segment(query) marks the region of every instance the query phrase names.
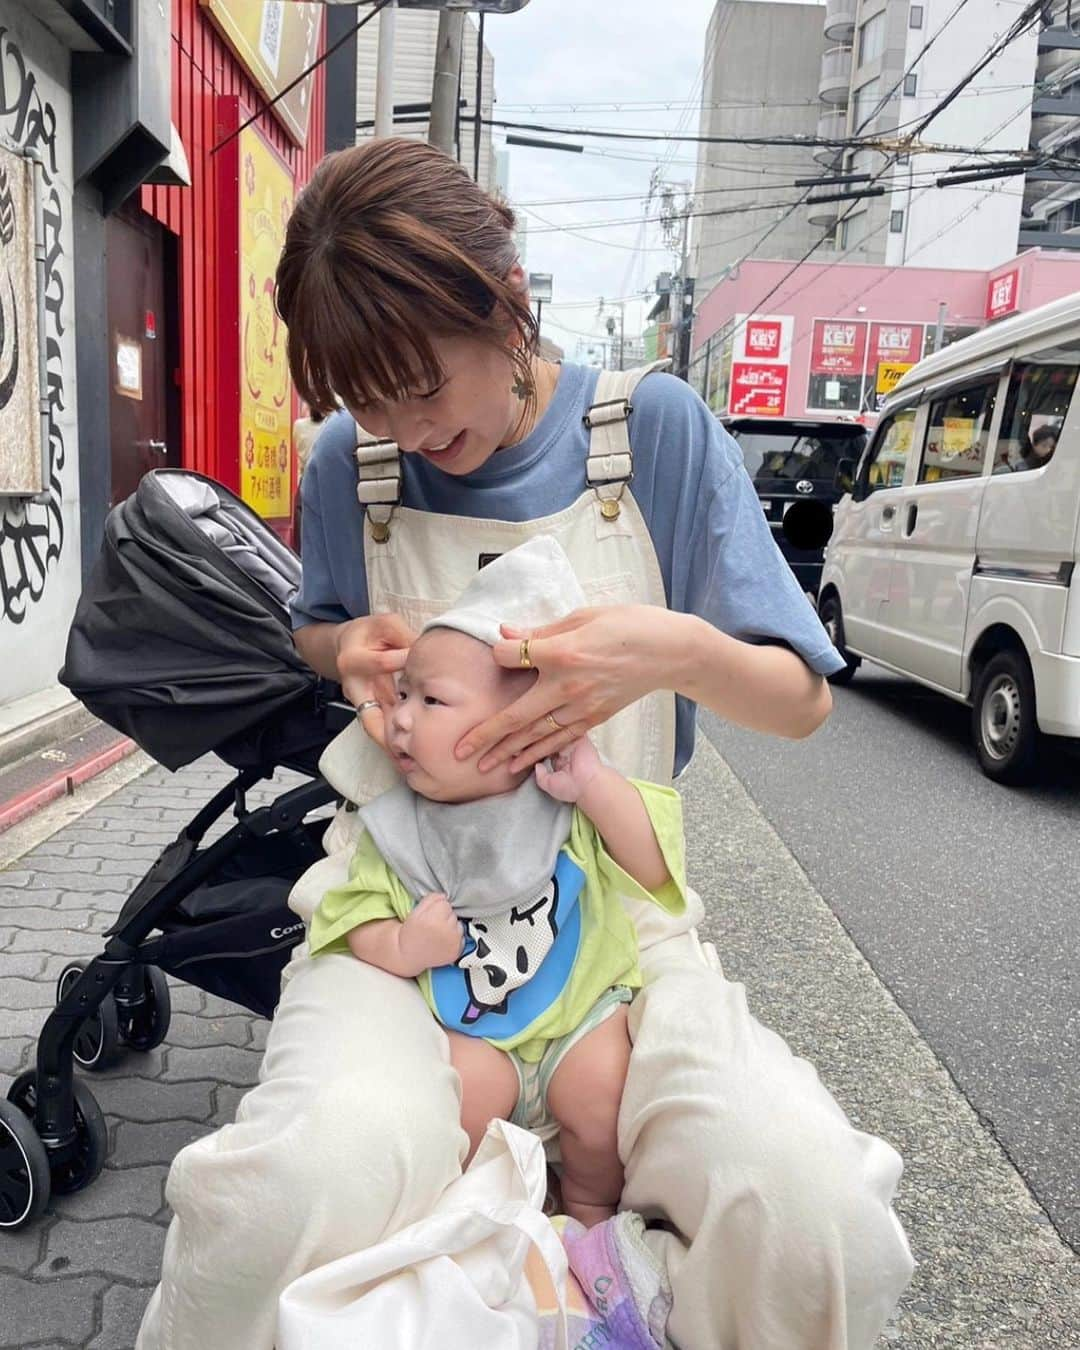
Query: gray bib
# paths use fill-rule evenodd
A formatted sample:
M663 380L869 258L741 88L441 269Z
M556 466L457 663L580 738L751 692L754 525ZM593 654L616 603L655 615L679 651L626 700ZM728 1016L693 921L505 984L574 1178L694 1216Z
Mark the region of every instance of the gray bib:
M542 791L531 773L515 791L465 803L440 803L422 797L403 783L360 808L359 815L384 859L416 901L432 891L446 893L455 911L463 917L482 917L506 912L534 901L550 883L559 852L569 837L573 808Z

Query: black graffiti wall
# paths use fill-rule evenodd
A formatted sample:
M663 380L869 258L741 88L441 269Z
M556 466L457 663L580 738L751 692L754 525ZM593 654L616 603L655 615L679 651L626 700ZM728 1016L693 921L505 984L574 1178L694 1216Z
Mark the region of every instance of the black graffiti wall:
M79 586L77 487L77 442L74 400L74 316L72 307L71 208L71 103L65 81L69 54L21 9L0 0L0 131L13 145L34 150L42 163L45 266L45 358L48 417L48 479L43 501L0 495L0 706L51 687L62 659L64 638ZM7 272L14 259L5 259L5 239L12 235L12 211L18 209L0 182L0 400L6 387L4 374L18 354L11 313L4 313Z

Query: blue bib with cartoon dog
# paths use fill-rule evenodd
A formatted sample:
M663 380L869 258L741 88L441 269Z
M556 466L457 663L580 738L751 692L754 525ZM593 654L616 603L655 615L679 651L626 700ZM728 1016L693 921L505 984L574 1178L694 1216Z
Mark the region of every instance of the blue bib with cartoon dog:
M566 853L560 853L550 882L535 899L503 913L463 919L466 940L463 952L456 963L430 971L431 996L436 1014L445 1027L468 1035L500 1041L521 1035L563 996L579 953L582 926L580 902L586 874Z

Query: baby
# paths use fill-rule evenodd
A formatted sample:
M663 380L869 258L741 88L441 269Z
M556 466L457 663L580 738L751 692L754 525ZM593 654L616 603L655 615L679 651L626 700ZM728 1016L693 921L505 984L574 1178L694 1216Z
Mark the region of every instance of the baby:
M473 1154L492 1118L503 1118L547 1136L559 1131L563 1209L588 1227L611 1217L620 1201L623 1173L617 1150L617 1119L629 1058L628 1005L641 981L635 930L623 907L624 898L649 900L675 913L685 906L681 803L672 789L630 781L602 761L588 738L580 739L547 764L513 774L507 764L481 775L476 760L458 761L453 751L463 734L519 697L536 677L536 670L502 670L491 653L510 594L518 597L514 623L545 624L575 606L579 586L558 543L542 536L497 559L480 572L453 610L424 627L397 681L397 704L387 722L387 742L405 782L361 809L364 830L345 885L326 893L314 915L309 936L311 951L344 950L395 975L414 979L449 1038L451 1062L461 1078L462 1122ZM529 616L522 613L521 596L533 598Z

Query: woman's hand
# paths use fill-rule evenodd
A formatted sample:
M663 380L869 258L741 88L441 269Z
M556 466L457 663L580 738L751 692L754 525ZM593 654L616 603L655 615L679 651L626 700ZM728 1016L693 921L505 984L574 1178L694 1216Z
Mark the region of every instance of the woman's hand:
M588 737L583 737L551 757L550 768L546 760L536 763L534 771L539 787L557 801L576 804L602 767L599 754Z
M656 689L677 687L674 681L683 657L682 615L655 606L629 605L581 609L554 624L528 631L503 625L504 639L492 649L499 666L519 669L523 639L529 638L529 660L540 674L529 692L466 734L455 750L460 759L483 751L478 767L484 772L508 760L515 773L559 752L622 709Z
M395 703L393 674L402 669L416 635L400 617L389 613L355 619L341 625L336 636L336 660L339 680L345 697L355 706L372 699L377 700L381 707L365 710L360 720L365 732L382 747L386 749L386 713Z

